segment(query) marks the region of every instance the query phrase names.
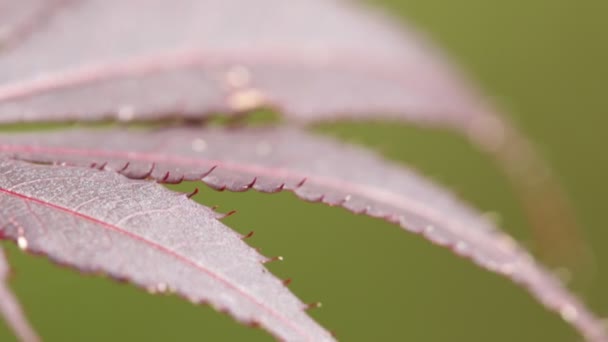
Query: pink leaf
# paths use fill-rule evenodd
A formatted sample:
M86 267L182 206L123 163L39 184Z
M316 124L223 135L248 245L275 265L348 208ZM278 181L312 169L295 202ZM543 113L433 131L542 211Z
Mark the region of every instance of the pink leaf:
M8 283L10 272L10 268L2 247L0 245L0 317L4 318L7 324L21 341L26 342L38 342L40 340L36 333L29 323L17 299L10 289Z
M236 112L264 105L275 105L283 108L288 115L306 121L342 116L376 117L381 112L392 116L459 126L470 124L479 117L487 114L478 98L463 90L463 83L416 33L399 30L383 16L364 11L343 1L325 0L258 0L254 1L228 0L129 1L73 0L49 12L54 15L0 55L0 121L97 120L108 117L123 119L147 119L178 114L189 117L200 117L212 111ZM34 17L6 23L9 34L15 30L11 26L31 26L38 8L50 7L47 0L10 1L2 16L20 18L24 12Z
M285 340L333 341L327 332L304 313L305 305L292 295L282 282L270 274L262 264L266 259L242 241L242 237L215 219L215 212L188 199L186 195L174 193L153 182L130 180L115 173L82 168L44 166L6 159L0 161L0 228L4 236L16 241L22 249L47 255L57 262L71 266L85 272L104 273L120 280L127 280L152 292L174 292L196 303L207 303L218 310L227 312L240 322L261 326L278 338Z
M570 248L578 241L575 220L565 199L547 167L535 153L532 145L496 113L454 68L414 29L401 29L385 16L339 0L178 0L174 1L42 0L15 1L0 0L5 9L0 18L14 18L7 22L10 44L0 56L0 123L21 121L96 120L114 117L124 121L157 119L169 116L201 118L214 112L239 113L263 106L276 107L289 118L304 122L339 119L390 119L448 127L459 131L496 156L513 181L534 224L539 241L558 241L558 251L546 246L544 251L564 253L564 240Z
M443 189L404 168L387 162L375 155L364 150L347 146L293 129L258 129L236 130L175 128L154 132L120 130L108 131L78 130L44 133L6 134L0 138L0 154L42 163L63 163L114 170L132 178L152 178L162 182L175 183L184 180L201 180L215 189L244 191L252 188L264 192L290 190L303 199L343 207L351 211L385 219L399 225L406 230L420 234L434 243L451 249L457 254L467 258L486 269L503 275L525 288L540 302L550 309L559 313L583 335L594 341L604 341L607 337L599 320L526 252L479 213L465 205Z

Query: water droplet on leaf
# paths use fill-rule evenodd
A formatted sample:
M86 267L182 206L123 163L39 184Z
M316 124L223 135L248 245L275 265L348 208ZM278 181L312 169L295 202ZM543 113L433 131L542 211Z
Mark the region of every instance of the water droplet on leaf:
M18 247L22 250L26 250L28 247L28 243L27 239L23 236L19 236L17 239L17 243Z
M199 138L197 138L193 140L191 144L192 150L196 152L202 152L207 149L207 144L204 139Z
M571 322L577 319L578 315L578 311L574 306L570 305L566 305L560 309L560 314L565 321L570 322Z
M250 72L245 66L238 65L231 68L226 74L225 78L226 82L230 87L238 89L239 88L243 88L249 85L251 78Z
M458 241L454 246L454 249L457 253L462 254L466 253L469 249L469 247L466 243L462 241Z
M156 286L156 290L161 293L167 292L169 288L167 284L165 283L158 283Z
M240 112L244 112L252 110L258 108L262 107L266 101L264 96L259 90L255 89L248 89L246 90L238 91L232 94L228 99L228 104L233 111Z
M512 263L504 263L506 264L502 264L499 268L499 272L509 276L512 275L515 271L515 265Z
M119 108L117 114L118 119L123 122L128 122L133 120L135 116L135 110L134 106L126 105Z

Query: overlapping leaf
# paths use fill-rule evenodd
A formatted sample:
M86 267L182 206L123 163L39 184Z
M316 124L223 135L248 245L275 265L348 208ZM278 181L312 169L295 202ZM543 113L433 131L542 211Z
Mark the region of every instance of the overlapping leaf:
M306 122L337 119L392 119L450 127L470 136L477 144L495 154L518 188L541 239L565 242L571 247L577 238L571 229L575 226L569 207L547 168L536 155L527 140L499 117L453 68L413 29L400 29L379 13L370 13L347 1L331 0L179 0L175 1L39 0L18 1L0 0L4 10L0 18L13 18L6 22L7 39L13 43L0 52L0 123L26 121L96 120L107 118L126 120L148 120L171 116L200 118L213 112L238 113L260 106L274 106L290 118Z
M421 234L434 243L450 248L459 255L467 257L484 268L502 274L529 290L534 297L550 309L558 312L590 340L599 341L607 338L599 321L551 275L532 260L531 256L479 214L443 190L404 168L387 162L371 153L292 129L278 129L266 128L233 130L173 128L154 132L119 130L100 131L76 130L47 133L6 134L0 138L0 155L45 163L62 163L115 170L131 178L152 178L159 181L173 183L185 180L201 180L214 188L235 191L244 191L252 188L264 192L272 192L287 189L304 199L343 207L354 212L386 219L409 231Z
M125 279L154 292L172 291L196 303L207 303L219 310L227 312L239 321L261 326L280 339L294 341L326 341L333 340L328 333L304 313L305 305L292 295L282 282L270 274L261 264L266 259L243 242L241 236L220 223L215 217L215 212L193 202L184 195L176 194L153 182L131 180L112 172L104 172L83 168L45 166L6 159L0 161L0 228L3 236L15 240L22 249L47 255L54 260L86 272L102 272L119 279Z
M10 268L2 247L0 245L0 317L4 319L9 327L13 329L15 335L19 337L21 341L28 342L36 342L40 340L33 328L30 325L17 299L9 288L8 283L10 272Z
M374 117L380 112L425 121L461 126L487 114L477 99L462 88L462 83L415 33L395 29L383 16L367 13L343 1L327 0L258 0L252 1L230 0L127 1L73 0L50 8L52 17L16 44L0 53L0 122L63 120L67 119L94 120L114 116L124 119L148 119L171 115L199 117L211 111L233 112L264 104L273 104L282 108L290 115L306 121L332 116L351 116ZM42 7L46 0L15 2L11 2L3 16L13 17L20 13L31 13L31 21L37 21L32 1ZM27 19L20 18L21 26L27 25Z

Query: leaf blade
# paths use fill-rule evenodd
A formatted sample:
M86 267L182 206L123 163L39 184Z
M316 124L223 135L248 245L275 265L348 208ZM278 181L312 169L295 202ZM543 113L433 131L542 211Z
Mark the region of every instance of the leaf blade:
M540 302L551 310L559 313L584 336L593 341L604 341L606 337L602 324L585 306L510 238L501 232L478 212L470 208L444 190L404 168L387 162L372 153L292 129L278 129L266 128L233 130L173 128L153 132L121 130L100 131L78 130L30 134L7 134L0 138L0 154L38 162L59 163L98 167L118 171L131 178L149 178L172 183L184 180L201 180L213 188L240 191L252 189L265 192L290 190L303 199L343 207L353 212L385 219L400 226L404 229L421 235L434 243L451 249L458 255L469 258L481 267L505 276L526 289Z
M383 113L409 117L415 121L432 121L459 125L483 111L479 99L460 89L465 83L414 30L400 29L379 13L369 13L347 2L319 0L293 2L288 5L278 0L263 0L256 3L237 1L211 1L147 2L146 12L139 10L142 3L81 0L70 3L48 23L44 30L31 35L12 50L0 55L0 121L5 122L19 120L95 120L114 115L120 117L121 105L134 108L132 119L143 119L180 112L185 116L198 117L212 110L230 111L243 109L230 107L230 96L241 90L256 89L263 95L258 104L273 103L283 108L287 114L305 122L334 117L377 117ZM197 74L199 92L188 92L186 84L197 81L182 73L173 76L181 78L179 90L171 83L171 77L155 83L156 90L171 98L155 108L144 108L152 99L136 95L148 91L141 75L169 73L184 68ZM130 94L119 101L106 101L105 107L93 106L99 99L84 96L64 97L76 86L81 89L89 83L115 80L116 85L100 88L111 98L121 86L120 78L134 78L138 87L124 87L119 91ZM53 100L42 100L46 103L11 101L34 96L56 89ZM64 47L45 52L47 58L41 58L40 49L50 45ZM153 40L146 38L159 29L159 22L167 22ZM104 44L92 43L90 36L102 37ZM30 6L23 4L7 9L15 11ZM229 28L220 18L232 18ZM258 21L271 10L274 16ZM222 32L223 41L218 42L216 32ZM87 30L80 30L82 22L87 22ZM308 25L313 17L319 25Z
M23 342L38 342L40 339L28 320L18 300L8 286L8 282L10 274L10 267L2 246L0 244L0 316L4 319L6 323L12 330L15 335Z
M3 212L1 225L4 236L19 242L22 249L47 255L57 262L75 267L84 272L102 272L118 279L127 280L152 292L172 291L196 303L208 303L220 311L226 311L238 321L261 326L278 338L290 340L333 340L329 335L304 313L304 305L287 290L281 281L269 274L262 265L264 258L243 242L240 236L216 220L214 212L191 201L184 195L177 195L159 185L150 182L129 180L117 174L81 168L42 166L5 159L0 162L0 200Z

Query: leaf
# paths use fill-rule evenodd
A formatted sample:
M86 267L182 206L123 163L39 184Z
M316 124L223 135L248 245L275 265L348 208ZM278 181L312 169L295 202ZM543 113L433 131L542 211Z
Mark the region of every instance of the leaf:
M10 289L8 283L10 272L10 268L2 247L0 245L0 317L4 318L5 321L19 339L24 342L36 342L40 340L36 333L28 321L17 299Z
M384 16L367 13L343 1L323 0L259 0L255 1L227 0L129 1L77 0L53 7L52 17L0 56L0 121L97 120L113 116L122 119L146 119L176 115L199 117L211 111L232 112L271 103L283 108L289 115L307 121L332 116L376 117L378 111L429 121L438 121L459 126L482 112L480 102L461 89L461 83L416 33L398 30ZM19 13L33 13L30 9L47 6L43 0L17 2L3 0L4 16L20 18ZM10 32L16 20L6 22Z
M569 204L546 164L537 156L532 144L491 108L484 99L421 35L410 28L400 28L387 17L345 1L323 0L231 0L123 1L89 0L59 1L45 7L46 0L11 1L0 0L0 5L8 6L3 16L20 18L19 13L31 13L30 8L52 8L44 12L47 18L27 35L12 37L13 44L0 55L0 123L27 121L99 120L113 117L123 121L156 119L175 116L201 118L215 112L238 114L262 106L276 107L288 117L304 123L340 119L391 119L452 128L462 133L495 156L509 175L524 203L541 243L551 240L551 246L541 246L546 253L562 253L576 245L577 255L585 251ZM8 20L9 34L12 26L20 24ZM25 23L37 21L34 14Z
M531 256L480 214L467 206L443 189L402 167L386 162L374 154L294 129L276 129L266 128L233 130L173 128L154 132L127 130L73 130L45 133L4 134L0 139L0 155L44 163L61 163L115 170L130 178L152 178L162 182L175 183L185 180L201 180L212 187L221 190L242 191L253 189L264 192L290 190L302 199L343 207L353 212L386 219L439 245L452 249L456 254L468 258L485 269L501 274L528 290L537 300L551 310L558 312L583 335L592 341L604 341L607 337L600 321L547 271L533 260Z
M292 295L282 282L270 274L262 264L266 259L242 241L242 237L218 221L215 212L188 199L186 195L176 194L153 182L130 180L112 172L102 172L91 169L37 165L7 159L0 161L0 225L3 235L17 242L21 248L34 253L43 253L56 262L74 267L84 272L103 273L120 280L127 280L152 292L172 291L196 303L207 303L220 311L226 312L241 322L262 327L279 339L294 341L326 341L333 340L327 332L304 313L305 305Z

